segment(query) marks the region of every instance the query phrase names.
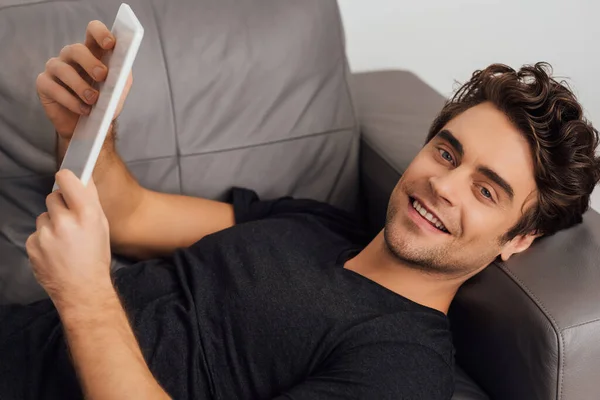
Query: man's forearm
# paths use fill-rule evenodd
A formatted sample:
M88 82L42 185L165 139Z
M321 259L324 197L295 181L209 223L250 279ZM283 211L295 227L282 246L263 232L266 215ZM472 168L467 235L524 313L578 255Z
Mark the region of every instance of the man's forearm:
M63 307L57 304L74 364L86 398L95 400L144 399L166 399L170 398L154 378L147 366L128 322L126 315L112 286L108 283L87 296L85 301Z
M112 124L107 135L93 173L93 178L99 194L100 201L110 226L111 240L118 247L121 238L128 234L122 231L127 219L140 203L143 189L129 171L117 152L115 144L116 132L115 124ZM57 135L57 169L61 164L69 144L69 142Z
M136 209L122 225L121 232L126 234L113 241L113 248L117 253L140 259L146 259L164 256L172 253L175 249L188 247L207 235L231 227L236 223L232 204L202 198L154 192L149 190L144 190L141 201Z
M111 128L95 167L93 176L103 210L109 223L112 249L115 253L139 259L144 259L168 255L177 248L189 246L207 235L234 225L235 221L232 205L217 201L180 195L161 193L145 189L133 177L116 151L115 140L115 131ZM59 160L63 154L67 145L59 140L57 148Z
M111 243L118 244L127 233L124 231L128 220L140 204L142 197L143 189L129 171L127 167L114 148L103 149L93 174L94 179L98 192L101 204L110 226Z

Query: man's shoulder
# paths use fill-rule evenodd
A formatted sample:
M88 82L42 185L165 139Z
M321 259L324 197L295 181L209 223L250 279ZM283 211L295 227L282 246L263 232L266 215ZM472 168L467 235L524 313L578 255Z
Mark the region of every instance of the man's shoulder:
M387 399L412 399L416 398L433 399L450 399L454 389L454 376L453 353L450 336L436 329L430 332L425 329L418 329L420 335L413 330L411 336L406 333L411 330L394 322L385 322L395 320L391 315L380 319L379 323L364 324L365 329L356 337L341 346L336 367L343 367L350 371L359 369L361 379L366 383L364 396L359 397ZM396 316L396 320L410 321L405 318ZM367 333L367 329L371 329L371 333Z
M325 235L333 235L348 240L357 245L366 245L370 238L366 234L365 224L357 215L324 202L312 199L285 197L267 200L261 200L255 192L247 189L232 188L231 201L234 206L236 224L240 225L250 222L262 221L265 223L253 225L258 228L275 229L288 228L292 226L302 232L306 231L312 234Z
M442 313L417 305L413 307L409 306L404 310L386 314L370 320L356 327L356 331L352 338L359 345L368 344L389 343L404 353L418 352L423 353L425 348L430 356L437 355L452 368L453 364L454 350L452 342L452 336L447 318Z

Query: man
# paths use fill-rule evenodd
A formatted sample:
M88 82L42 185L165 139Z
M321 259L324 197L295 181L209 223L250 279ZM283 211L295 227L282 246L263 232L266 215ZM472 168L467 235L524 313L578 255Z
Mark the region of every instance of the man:
M91 182L86 188L68 170L56 174L61 191L47 196L48 212L41 215L26 245L36 276L52 299L24 307L12 306L0 310L0 398L31 398L156 399L166 398L225 399L450 399L453 391L451 338L446 313L459 286L499 256L503 261L528 248L536 238L579 223L595 184L600 180L600 160L594 155L599 133L582 117L582 109L570 91L549 77L543 63L516 71L497 64L476 73L445 106L432 126L425 144L398 183L391 197L385 227L370 243L349 215L323 203L287 198L261 202L250 190L233 189L230 203L153 192L139 186L115 151L113 133L109 135ZM91 22L84 43L65 47L59 57L50 60L36 82L40 98L58 134L58 158L62 158L78 118L98 99L90 80L103 81L107 71L99 58L115 44L104 24ZM109 276L110 248L114 251L144 261Z

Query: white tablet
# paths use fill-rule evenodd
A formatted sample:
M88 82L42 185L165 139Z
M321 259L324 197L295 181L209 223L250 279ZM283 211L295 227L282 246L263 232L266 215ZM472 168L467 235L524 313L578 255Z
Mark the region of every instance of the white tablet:
M90 114L86 116L80 116L60 169L69 169L86 185L92 175L96 162L101 150L108 130L113 119L120 99L143 37L144 29L130 7L123 3L119 9L111 31L116 40L114 48L105 55L102 60L108 68L107 78L97 86L99 93L98 100L92 107ZM58 188L55 182L53 191Z

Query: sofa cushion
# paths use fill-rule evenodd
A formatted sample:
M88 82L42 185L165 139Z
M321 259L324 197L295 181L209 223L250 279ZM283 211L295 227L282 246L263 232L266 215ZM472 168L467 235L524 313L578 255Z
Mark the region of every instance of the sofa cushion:
M347 209L353 209L356 195L358 136L346 79L347 66L339 13L335 0L306 0L299 2L272 0L235 1L231 0L134 0L129 3L145 28L145 36L134 66L134 84L119 122L118 149L134 174L144 186L157 190L224 200L231 186L248 186L266 198L290 195L327 201ZM25 240L34 229L35 216L44 211L44 199L53 184L55 138L36 96L35 80L48 58L56 55L65 44L82 41L87 23L98 18L110 27L121 0L47 1L4 0L0 2L0 50L5 56L0 73L0 255L0 302L27 302L45 296L31 275L24 247ZM126 266L126 261L116 258L113 267Z

